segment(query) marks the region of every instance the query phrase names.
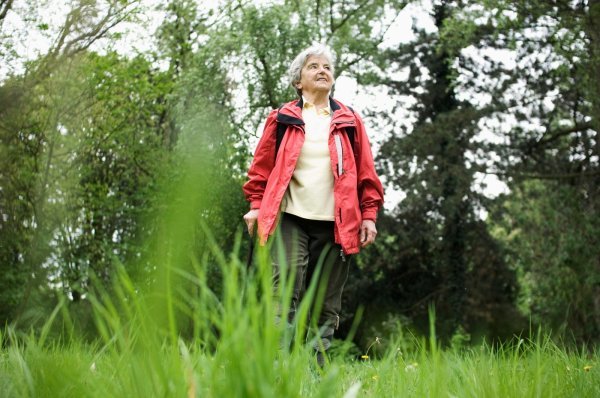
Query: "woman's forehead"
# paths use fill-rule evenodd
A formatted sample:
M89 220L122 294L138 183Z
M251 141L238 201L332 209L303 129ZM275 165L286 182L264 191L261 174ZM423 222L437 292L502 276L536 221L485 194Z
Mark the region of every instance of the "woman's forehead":
M312 55L307 58L307 59L305 63L305 66L313 63L324 64L330 64L330 61L326 56L322 55Z

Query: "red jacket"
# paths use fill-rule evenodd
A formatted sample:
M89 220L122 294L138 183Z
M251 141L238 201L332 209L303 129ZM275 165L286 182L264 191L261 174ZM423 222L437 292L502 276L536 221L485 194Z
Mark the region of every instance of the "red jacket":
M358 253L360 248L359 235L362 220L367 219L375 221L379 209L383 203L383 189L375 170L370 145L361 118L345 105L331 98L330 105L332 112L329 142L332 172L334 176L335 225L334 231L336 243L340 244L345 254ZM279 110L273 110L268 117L248 173L249 180L243 186L244 192L253 209L259 209L258 222L258 234L260 243L264 244L276 228L281 202L293 174L305 137L302 116L302 99L284 104ZM276 134L278 121L288 126L276 155ZM344 128L348 126L355 127L353 148ZM342 147L341 164L339 166L338 146Z

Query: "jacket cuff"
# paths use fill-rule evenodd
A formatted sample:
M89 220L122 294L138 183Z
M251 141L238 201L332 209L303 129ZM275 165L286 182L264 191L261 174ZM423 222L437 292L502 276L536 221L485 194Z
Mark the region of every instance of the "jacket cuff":
M260 199L255 199L257 200L252 200L250 203L250 208L253 209L259 209L261 206L262 200Z
M368 208L362 210L362 220L371 220L375 222L377 218L377 208Z

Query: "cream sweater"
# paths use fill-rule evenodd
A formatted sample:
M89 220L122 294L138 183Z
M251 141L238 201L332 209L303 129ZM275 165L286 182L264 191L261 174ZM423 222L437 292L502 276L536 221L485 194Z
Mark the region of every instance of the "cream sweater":
M291 180L282 202L282 211L307 219L330 221L334 221L334 202L333 187L334 179L331 164L328 144L331 116L331 111L329 107L317 111L314 105L304 100L302 115L305 125L305 141L303 145Z

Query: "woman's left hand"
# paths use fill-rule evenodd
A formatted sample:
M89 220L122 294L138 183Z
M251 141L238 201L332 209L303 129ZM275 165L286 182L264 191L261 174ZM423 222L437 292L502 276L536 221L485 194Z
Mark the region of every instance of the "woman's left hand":
M370 220L363 220L361 225L360 232L360 237L361 247L365 247L373 243L377 234L376 226L374 221Z

